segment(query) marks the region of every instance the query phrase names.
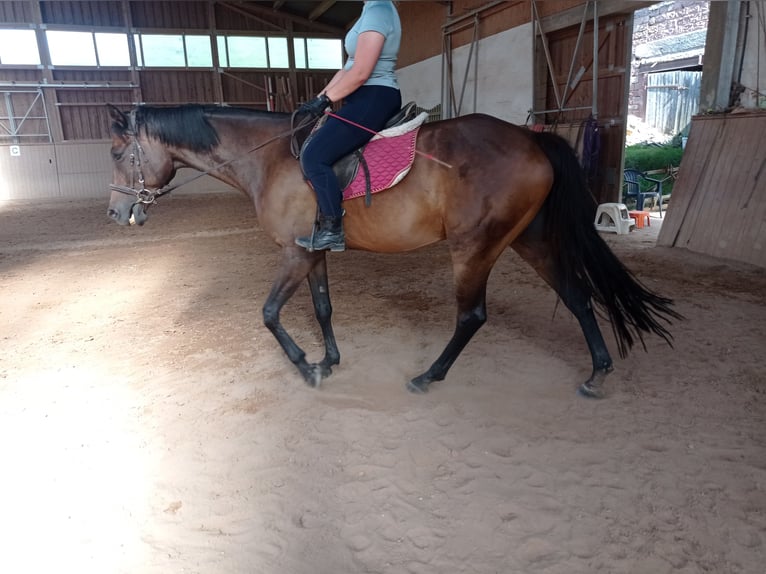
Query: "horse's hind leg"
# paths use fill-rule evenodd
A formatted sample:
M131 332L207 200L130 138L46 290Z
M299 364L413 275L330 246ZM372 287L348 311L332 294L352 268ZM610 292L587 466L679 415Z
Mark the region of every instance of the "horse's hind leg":
M431 382L443 380L452 365L473 336L486 321L486 286L491 268L496 258L489 249L485 251L477 249L469 253L452 253L458 311L456 325L453 335L443 352L426 372L406 384L409 391L420 393L426 392Z
M280 321L280 313L283 306L295 292L302 281L311 275L322 276L321 270L315 271L316 267L322 265L325 261L323 251L311 254L302 249L289 247L284 250L279 273L277 278L263 307L264 324L271 331L290 360L299 370L307 384L314 387L319 386L326 370L322 364L316 365L308 363L305 358L305 352L300 348L286 331ZM329 317L329 310L323 310L321 315ZM332 347L336 347L333 336L332 341ZM326 301L329 308L329 295ZM326 268L324 272L326 286ZM321 281L317 280L317 285L321 285ZM308 283L313 284L311 278ZM323 325L323 332L327 332Z
M592 373L589 379L580 385L578 392L586 397L601 398L605 395L603 384L606 377L613 369L613 364L593 310L590 294L573 284L563 285L558 277L550 243L545 239L542 218L540 214L532 223L511 245L517 253L535 269L538 273L557 293L563 302L579 322L592 358Z

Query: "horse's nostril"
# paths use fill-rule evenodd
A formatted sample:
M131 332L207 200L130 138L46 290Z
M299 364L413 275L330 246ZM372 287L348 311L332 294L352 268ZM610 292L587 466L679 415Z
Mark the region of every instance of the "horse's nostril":
M113 209L108 209L107 212L108 217L109 217L115 220L118 219L119 215L117 211Z

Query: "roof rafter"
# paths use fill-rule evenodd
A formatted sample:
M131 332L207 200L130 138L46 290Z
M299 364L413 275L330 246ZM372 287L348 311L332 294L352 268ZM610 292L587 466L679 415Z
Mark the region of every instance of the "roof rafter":
M346 33L344 29L292 14L284 11L276 9L276 4L282 5L284 2L276 1L274 7L263 7L251 2L239 1L219 1L216 3L229 8L237 8L242 12L246 12L255 17L259 17L263 18L276 16L297 24L316 30L317 32L326 33L334 36L341 37Z
M318 18L333 6L336 2L336 0L324 0L309 14L308 19L313 21Z

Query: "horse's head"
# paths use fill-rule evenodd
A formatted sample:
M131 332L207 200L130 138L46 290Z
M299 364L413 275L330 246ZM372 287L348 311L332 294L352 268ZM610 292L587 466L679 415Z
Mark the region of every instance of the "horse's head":
M143 225L148 217L146 208L154 202L155 195L159 189L168 184L175 174L174 162L167 148L158 140L149 136L139 123L137 109L125 114L112 105L107 105L113 122L111 128L112 139L111 154L113 162L113 174L112 189L107 215L121 225L134 224Z

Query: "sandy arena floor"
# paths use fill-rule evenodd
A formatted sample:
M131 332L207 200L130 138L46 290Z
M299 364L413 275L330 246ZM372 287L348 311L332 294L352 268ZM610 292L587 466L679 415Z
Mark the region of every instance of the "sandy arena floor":
M179 195L154 208L145 228L120 228L105 219L106 201L0 204L0 541L0 573L154 574L495 573L501 574L678 573L763 573L766 553L766 271L654 245L659 219L648 229L605 238L647 286L675 300L687 320L673 326L675 350L654 337L622 361L604 325L616 361L608 400L594 401L577 397L574 388L590 374L590 360L578 325L534 272L510 251L501 258L489 282L489 320L444 380L423 397L407 393L403 383L426 369L452 334L454 314L450 268L444 245L397 257L350 252L330 256L334 322L343 360L320 390L308 389L261 322L261 308L276 270L277 249L260 234L248 200L233 193L205 196ZM285 325L313 356L319 359L321 348L307 288L301 288L283 314Z

